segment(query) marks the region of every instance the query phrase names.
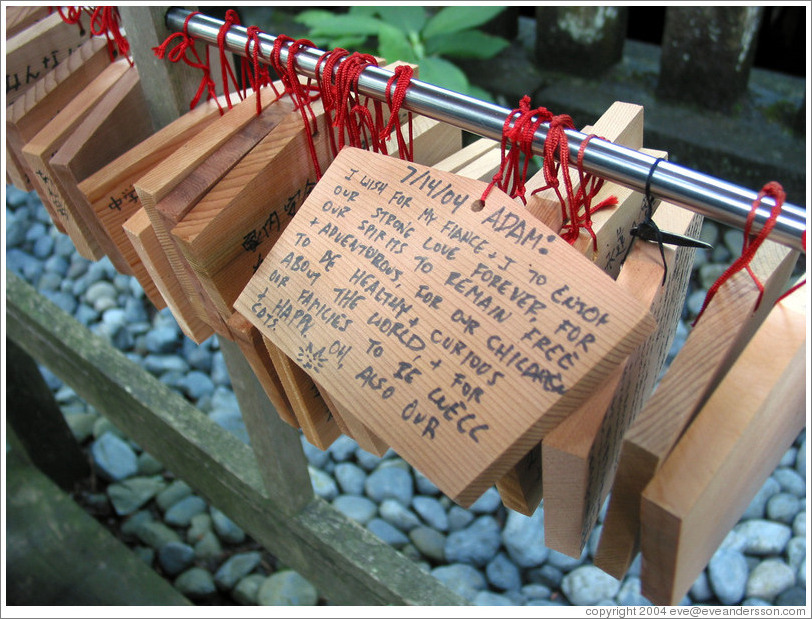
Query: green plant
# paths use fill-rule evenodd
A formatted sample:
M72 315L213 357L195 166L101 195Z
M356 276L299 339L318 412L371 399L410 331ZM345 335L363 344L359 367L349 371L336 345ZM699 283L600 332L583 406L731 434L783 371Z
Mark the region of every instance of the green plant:
M391 61L399 60L419 65L419 76L421 80L452 90L492 101L489 92L471 84L463 71L449 59L487 59L493 57L510 44L507 40L476 29L503 11L505 6L445 6L431 16L423 6L385 6L352 6L347 14L338 14L324 10L304 11L296 19L310 28L309 37L317 46L330 49L338 47L350 50L367 52Z

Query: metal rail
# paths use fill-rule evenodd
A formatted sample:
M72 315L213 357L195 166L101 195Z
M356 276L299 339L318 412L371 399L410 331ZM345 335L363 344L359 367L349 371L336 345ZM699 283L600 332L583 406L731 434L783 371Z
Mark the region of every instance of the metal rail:
M663 160L651 174L650 187L652 195L687 208L719 222L743 229L757 192ZM505 119L511 110L417 80L412 79L403 104L405 109L455 126L483 137L500 140ZM583 166L586 171L642 193L656 158L625 147L601 140L591 140L584 151ZM806 210L796 205L785 203L770 236L771 240L803 252L806 231ZM362 72L358 84L359 90L363 95L384 101L387 81L393 73L376 67L369 67ZM211 45L217 45L218 32L225 22L199 13L189 19L186 33ZM318 59L326 52L313 48L303 48L295 54L295 70L305 76L314 77ZM227 51L244 57L247 41L246 28L232 25L224 39ZM190 10L171 8L166 15L166 25L171 30L181 32ZM588 137L580 132L568 129L567 133L571 159L576 160L582 141ZM767 219L774 201L765 197L756 213L754 231L760 230ZM533 151L541 156L549 127L543 123L534 136ZM269 58L276 36L260 34L260 57ZM281 62L287 62L288 45L281 49Z

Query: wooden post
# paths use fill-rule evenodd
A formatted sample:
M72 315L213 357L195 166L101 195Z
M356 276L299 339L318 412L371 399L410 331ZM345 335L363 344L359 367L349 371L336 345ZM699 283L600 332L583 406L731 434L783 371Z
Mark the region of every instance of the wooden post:
M586 77L600 75L622 59L628 9L624 7L592 6L538 6L536 10L536 61L544 67Z
M32 358L27 354L11 339L7 338L7 362L6 367L7 389L7 418L22 446L33 463L64 490L71 491L76 483L91 473L88 464L49 389Z
M142 84L155 130L162 128L187 111L200 83L200 72L182 62L174 63L156 58L152 48L160 45L171 33L165 26L166 6L147 6L121 5L119 9L135 63L142 78Z
M659 81L656 95L667 99L695 104L707 109L729 111L746 91L750 70L754 56L756 39L763 11L763 7L749 6L745 7L691 6L669 7L666 14Z
M305 457L297 432L280 418L258 381L238 346L233 342L220 338L220 347L230 374L234 392L237 397L253 450L257 458L259 471L269 496L276 501L279 509L291 513L297 513L313 499L313 493Z

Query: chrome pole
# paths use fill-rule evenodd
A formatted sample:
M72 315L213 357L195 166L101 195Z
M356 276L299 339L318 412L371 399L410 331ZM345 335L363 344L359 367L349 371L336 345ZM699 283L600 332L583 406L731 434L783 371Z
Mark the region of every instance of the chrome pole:
M657 166L650 178L650 189L653 196L679 205L722 223L743 229L757 192L663 160ZM504 121L512 110L417 80L412 79L403 104L405 109L455 126L486 138L501 140ZM584 150L583 166L586 171L642 193L656 158L604 140L591 140ZM803 252L806 231L806 212L804 208L785 202L770 236L771 240ZM367 67L358 80L359 93L384 102L387 82L393 73L377 67ZM202 14L196 14L188 20L187 34L211 45L217 45L218 32L225 22ZM296 72L315 79L317 61L326 52L313 48L304 48L296 53L294 65ZM248 40L245 27L231 26L225 38L225 48L232 53L243 57ZM166 25L171 30L181 32L190 11L172 7L166 14ZM775 202L767 196L756 211L754 231L761 230ZM588 136L575 130L567 130L570 159L576 159L582 142ZM267 64L276 37L268 34L260 34L260 55ZM549 125L542 124L534 136L533 152L542 156ZM287 62L288 45L284 45L280 55L282 63Z

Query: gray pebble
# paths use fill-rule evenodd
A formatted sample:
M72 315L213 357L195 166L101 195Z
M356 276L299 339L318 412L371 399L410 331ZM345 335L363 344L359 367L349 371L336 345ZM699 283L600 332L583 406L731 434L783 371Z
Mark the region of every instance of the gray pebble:
M206 502L202 498L192 495L184 498L175 503L165 512L164 517L165 522L173 526L184 527L188 527L193 517L205 511L207 506Z
M351 438L345 435L341 435L330 445L327 451L335 462L344 462L352 458L358 447L357 443Z
M159 551L165 544L172 542L180 542L182 541L178 533L161 522L157 521L151 521L143 523L138 529L137 534L138 538L145 544Z
M786 492L780 492L769 499L766 508L767 517L771 520L789 524L793 521L801 506L801 500L796 496Z
M85 301L97 311L101 312L110 307L114 307L117 295L115 287L109 282L103 280L94 283L88 288L85 294Z
M477 606L511 606L515 603L508 597L488 591L480 591L473 598L472 603Z
M422 495L435 496L440 494L439 488L427 477L418 471L415 471L415 483L418 493Z
M104 478L114 481L119 481L136 474L138 470L137 457L134 451L127 442L109 432L104 434L94 441L91 447L91 453L95 467Z
M641 582L639 578L635 577L628 577L622 584L617 595L617 604L623 606L647 606L652 605L650 601L641 594Z
M188 529L186 534L187 540L190 544L196 544L207 533L212 532L212 519L210 515L205 513L196 515L192 518L189 529Z
M402 532L381 518L373 518L367 524L367 529L373 533L385 543L396 548L400 548L409 542L409 538Z
M565 573L570 571L583 563L587 556L586 549L584 550L579 558L574 558L560 552L551 549L545 562L559 569Z
M48 273L54 274L60 277L64 277L66 275L69 265L68 261L63 257L58 255L54 255L44 261L44 270ZM116 299L114 295L112 299Z
M579 606L586 606L595 604L601 600L612 598L617 594L620 588L620 582L593 565L585 565L577 568L565 576L562 581L562 590L572 604Z
M159 375L164 373L174 371L185 375L189 368L185 360L176 355L147 355L144 359L143 365L145 370L155 375Z
M513 511L509 511L506 523L502 533L502 541L508 554L515 564L521 568L525 568L537 566L545 562L549 554L549 550L544 544L543 511L540 507L531 517L526 516Z
M486 576L489 583L498 589L505 591L516 590L521 587L521 577L519 569L512 562L505 553L500 552L486 565Z
M231 385L230 377L222 352L218 350L213 354L212 359L211 378L216 385L229 386Z
M806 589L799 586L795 586L780 594L775 601L775 606L806 606Z
M255 551L250 551L236 554L227 559L217 570L214 575L214 581L218 588L225 590L231 590L239 580L253 571L256 566L260 563L261 557L260 553Z
M112 423L107 417L102 416L98 416L93 429L94 437L97 439L106 434L112 435L129 444L128 440L122 432L115 426Z
M334 470L334 476L342 492L346 494L357 495L362 495L364 491L364 485L367 475L365 471L354 463L348 462L342 462L337 464Z
M480 517L465 529L451 533L446 539L445 550L446 559L450 562L471 564L480 567L484 566L494 558L500 546L500 526L494 518L486 515Z
M772 475L779 483L784 491L791 493L798 497L804 497L806 493L806 484L804 479L795 469L783 467L775 470Z
M521 587L521 592L528 600L533 599L549 599L552 592L550 588L544 585L536 583L530 583Z
M689 591L690 597L696 602L705 602L711 599L714 595L711 589L706 570L703 570L696 579Z
M530 600L525 604L528 606L534 606L557 607L566 606L565 602L561 600L532 599L534 600Z
M339 495L332 503L333 507L348 517L358 522L363 525L367 524L376 515L377 507L374 502L365 497L349 495Z
M699 270L699 279L702 289L706 290L710 288L713 284L722 274L727 269L727 265L719 261L715 261L702 265Z
M303 435L300 435L301 444L305 455L310 465L311 465L317 469L323 469L329 460L330 458L328 453L317 448L307 441Z
M177 502L191 495L192 491L191 487L184 481L179 479L173 481L161 492L156 497L156 503L161 510L165 512L173 505Z
M771 601L780 594L795 585L796 579L795 571L781 559L766 559L757 566L751 573L747 583L747 596L760 598L765 600Z
M397 528L405 532L408 532L421 524L419 518L409 509L397 500L393 499L386 499L381 502L379 510L382 518Z
M244 421L239 411L216 409L209 413L209 418L223 428L247 444L250 443Z
M207 374L196 370L191 370L185 377L181 384L181 387L186 395L193 400L197 400L203 397L212 395L214 391L214 384Z
M312 584L297 573L291 570L285 570L274 574L267 578L258 590L257 604L264 606L278 605L283 606L312 606L318 603L318 592Z
M180 573L189 567L193 563L195 556L194 549L189 545L179 542L170 542L161 547L157 555L159 564L164 571L170 576L174 576Z
M492 514L501 504L501 499L496 488L491 487L482 494L469 508L470 511L475 514Z
M138 545L132 548L133 553L143 561L143 562L151 567L154 561L155 557L155 553L154 549L144 546Z
M154 354L164 354L171 353L175 350L179 343L180 332L177 328L169 326L155 328L146 334L145 343L148 352ZM93 284L96 286L101 284Z
M766 511L766 506L767 502L771 497L780 492L781 488L779 483L772 477L768 477L762 486L753 498L742 516L742 520L764 518Z
M383 460L383 457L372 454L360 448L358 448L355 455L357 463L365 470L371 472L377 468Z
M800 512L795 516L792 527L793 527L793 534L797 536L806 537L806 510Z
M452 505L448 511L448 519L449 531L453 531L460 530L466 527L474 520L475 516L467 510L457 505Z
M410 505L413 497L413 481L410 473L398 467L386 467L377 469L366 478L365 485L365 492L370 498L379 503L387 499L395 499L405 506Z
M706 295L706 290L700 288L690 293L687 297L686 306L691 316L695 316L699 314L704 303Z
M241 544L246 538L245 532L221 511L211 506L211 521L215 531L221 540L231 544Z
M790 447L783 455L778 465L778 466L783 467L794 467L797 457L797 449L794 447Z
M438 531L432 528L424 526L418 526L409 531L409 537L414 545L420 552L424 556L437 562L445 562L445 547L446 537Z
M335 481L331 476L320 469L308 465L308 470L310 474L311 482L314 492L318 496L327 501L331 501L339 495L339 490Z
M431 571L432 575L443 583L450 589L462 597L468 600L472 600L480 590L485 589L486 585L486 579L480 571L470 565L464 564L457 563L435 568Z
M730 605L739 603L745 596L749 572L747 562L743 554L734 550L722 549L716 552L711 559L708 568L709 581L716 596L723 604Z
M447 513L438 500L432 497L419 496L415 496L412 502L412 506L425 523L441 532L447 532L449 526Z
M203 533L199 540L194 543L195 553L196 558L203 560L216 558L222 555L223 551L222 546L220 541L213 531L210 530Z
M786 525L765 520L746 520L735 528L745 537L745 553L753 555L767 555L780 554L791 537L791 528Z
M802 537L794 537L787 543L786 555L789 565L796 571L806 559L806 540Z
M123 534L127 536L136 536L140 527L149 522L155 521L151 512L147 510L142 510L133 514L122 522L120 529Z
M160 462L150 454L146 452L143 452L138 455L138 470L141 475L156 475L163 472L164 468L161 462Z
M77 442L82 443L87 439L93 435L93 428L98 416L94 413L78 413L65 416L67 423L71 431Z
M211 596L216 592L216 589L213 577L207 570L197 567L193 567L181 574L174 582L174 586L184 595L193 600L197 600Z
M108 496L117 514L121 516L132 514L145 504L159 492L165 488L165 483L159 475L150 477L134 477L118 483L110 484L107 489Z
M256 605L258 601L258 592L260 587L268 577L260 574L250 574L240 580L231 591L232 598L238 603L242 605Z
M35 257L42 260L48 257L52 253L55 243L53 238L49 236L41 236L35 241L32 252Z

